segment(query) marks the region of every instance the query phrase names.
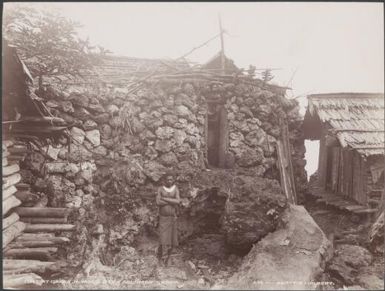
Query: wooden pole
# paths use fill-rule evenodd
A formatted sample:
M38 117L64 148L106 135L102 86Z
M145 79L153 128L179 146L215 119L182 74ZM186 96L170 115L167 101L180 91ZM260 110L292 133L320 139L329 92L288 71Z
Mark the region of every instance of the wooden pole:
M57 252L58 249L55 247L41 247L39 248L24 248L10 249L4 252L4 257L12 258L25 259L29 258L50 260L52 254Z
M53 238L56 236L52 233L24 233L17 237L16 241L28 240L45 240L49 238Z
M31 266L29 267L39 269L41 268L45 268L51 266L55 264L54 262L47 262L35 260L20 260L4 259L3 262L3 266L4 270L9 270L18 269L24 267ZM31 271L35 271L37 270L33 270Z
M225 74L225 64L226 60L225 60L224 43L224 38L223 36L224 32L222 26L221 17L220 13L218 16L219 24L220 33L221 49L221 54L220 52L221 58L221 69L223 74Z
M17 239L9 244L8 247L11 248L21 248L42 247L47 247L54 246L67 243L70 241L68 238L62 237L54 237L50 238L46 238L45 240L41 239L33 240L19 240Z
M67 218L65 217L22 217L20 220L23 222L27 223L36 224L64 224L67 222Z
M47 232L66 231L73 231L75 228L75 226L71 224L27 224L25 229L24 232L29 233Z
M14 210L19 214L20 217L55 217L59 218L67 216L71 210L67 208L48 208L42 207L44 208L36 207L18 207Z

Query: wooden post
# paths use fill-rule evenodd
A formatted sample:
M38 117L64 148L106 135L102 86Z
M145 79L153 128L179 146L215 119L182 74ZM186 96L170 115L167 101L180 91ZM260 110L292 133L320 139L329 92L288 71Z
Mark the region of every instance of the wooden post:
M226 65L225 64L226 62L224 48L224 38L223 36L224 32L222 26L221 17L220 13L218 16L219 22L220 35L221 47L221 69L223 74L225 74Z

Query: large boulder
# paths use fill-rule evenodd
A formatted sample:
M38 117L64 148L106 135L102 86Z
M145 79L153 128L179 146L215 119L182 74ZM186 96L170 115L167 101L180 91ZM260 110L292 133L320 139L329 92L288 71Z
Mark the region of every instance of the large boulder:
M325 263L332 255L332 246L322 231L303 206L290 205L283 214L282 221L282 226L277 230L269 234L255 245L250 252L244 259L238 271L229 279L226 288L241 289L266 290L313 290L317 287L313 282L318 281L323 272Z
M251 248L252 244L258 241L269 233L275 230L278 224L280 217L286 206L286 199L277 181L253 176L239 175L234 178L234 188L228 201L226 207L226 212L224 216L224 229L227 235L227 243L240 251L247 251Z

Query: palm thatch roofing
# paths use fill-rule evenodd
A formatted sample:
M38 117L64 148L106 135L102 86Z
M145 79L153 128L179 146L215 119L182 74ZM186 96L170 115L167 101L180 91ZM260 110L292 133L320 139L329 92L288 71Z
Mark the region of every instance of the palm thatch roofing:
M305 138L318 139L322 136L322 128L328 130L329 134L336 137L342 147L349 147L356 150L362 155L367 156L380 154L384 155L384 93L333 93L331 94L314 94L308 96L308 106L304 121L304 130Z

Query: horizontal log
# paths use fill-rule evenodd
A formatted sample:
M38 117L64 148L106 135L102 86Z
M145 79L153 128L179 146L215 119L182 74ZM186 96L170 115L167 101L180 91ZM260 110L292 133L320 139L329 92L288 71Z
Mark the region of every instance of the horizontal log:
M12 249L21 248L27 248L46 247L53 247L58 245L59 244L51 240L37 240L33 241L14 241L9 244L8 247Z
M23 118L22 122L32 122L37 123L50 124L65 125L66 123L64 119L57 117L27 117Z
M18 173L16 173L12 175L7 177L3 177L3 184L2 188L3 190L9 187L18 183L21 179L21 175Z
M29 191L31 187L30 184L24 183L18 183L16 186L17 189L21 191Z
M17 156L13 155L8 157L8 161L11 163L18 163L25 157L23 156L17 155L19 156Z
M19 221L19 217L17 213L13 212L15 213L13 213L7 217L3 219L3 229L5 229L12 225L18 221Z
M15 197L19 199L22 203L37 203L39 199L39 196L36 194L29 192L31 191L25 190L21 190L23 191L18 191L15 193Z
M23 230L27 233L46 232L66 231L73 231L75 227L74 225L70 224L27 224L25 230Z
M20 171L20 168L18 164L11 164L13 165L9 165L2 168L3 172L2 173L3 177L5 176L9 176Z
M17 237L16 241L27 240L45 240L49 238L53 238L56 236L52 233L24 233Z
M23 248L11 249L7 250L3 253L4 257L8 258L25 259L43 259L48 260L52 258L52 254L56 253L58 249L59 248L53 247L42 247L38 248Z
M3 167L8 165L8 161L6 157L2 157L2 165Z
M20 217L63 217L67 216L70 212L71 210L67 208L53 208L27 207L18 207L14 210L19 214Z
M8 259L4 259L3 262L3 269L5 270L9 270L16 269L30 265L39 266L39 267L42 266L46 267L51 266L56 263L54 262L48 262L36 260L26 260Z
M3 149L2 154L2 158L8 158L6 157L10 156L10 154L8 150L6 150L4 151Z
M3 202L2 205L3 217L12 209L20 205L21 205L21 201L14 196L10 196L5 200L1 201Z
M21 217L20 221L22 221L26 223L35 224L63 224L67 223L67 218L65 217Z
M28 148L25 146L15 146L8 148L9 153L14 154L24 154L28 152Z
M3 202L5 200L17 192L17 191L16 187L12 185L12 186L9 187L3 190L3 194L2 198Z
M41 134L48 133L54 133L58 131L61 131L68 128L65 126L26 126L18 125L17 127L15 126L12 130L12 132L25 134L28 133L37 133Z
M2 143L6 148L10 147L14 145L14 142L11 140L3 140Z
M26 284L32 284L41 286L44 282L44 281L39 275L32 273L24 273L22 274L4 274L3 279L3 285L4 289L15 288L17 288L24 289Z
M22 222L19 221L13 224L3 231L3 248L4 248L12 241L17 237L25 230L26 224Z

